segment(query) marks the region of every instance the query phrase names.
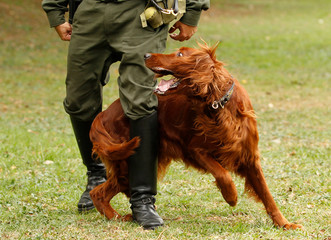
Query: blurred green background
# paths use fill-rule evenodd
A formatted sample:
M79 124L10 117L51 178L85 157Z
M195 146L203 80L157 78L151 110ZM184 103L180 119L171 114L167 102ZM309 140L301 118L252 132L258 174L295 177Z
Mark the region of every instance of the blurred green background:
M263 167L269 187L279 207L287 219L301 224L306 228L302 231L285 231L273 227L261 204L255 202L243 193L243 180L233 177L239 192L239 204L234 208L227 206L217 189L211 176L198 173L179 164L173 164L164 180L159 183L158 212L165 220L165 227L147 233L135 224L105 220L96 210L86 214L78 214L76 204L85 186L85 170L81 162L68 118L63 109L62 102L65 94L66 56L68 43L60 40L54 30L50 29L39 0L1 0L0 5L0 220L0 239L326 239L331 239L330 176L331 161L330 156L331 116L330 112L331 94L331 0L213 0L209 11L203 13L197 34L189 42L179 43L169 39L166 52L171 52L182 46L196 47L201 38L211 45L217 42L221 42L217 52L218 59L226 63L228 69L248 91L257 114ZM110 68L111 81L104 89L104 109L118 97L116 78L118 74L116 64ZM121 214L129 213L128 199L119 194L112 203Z

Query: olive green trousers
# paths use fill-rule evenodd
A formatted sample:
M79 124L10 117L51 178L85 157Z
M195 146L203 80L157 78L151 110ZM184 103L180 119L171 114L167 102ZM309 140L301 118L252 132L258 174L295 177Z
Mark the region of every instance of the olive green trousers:
M154 112L157 107L157 98L153 93L156 83L153 72L146 68L144 61L144 54L150 52L161 52L165 49L167 34L167 26L162 26L155 30L151 27L143 28L141 26L140 15L143 11L145 6L145 0L130 0L113 3L106 3L95 0L84 0L77 9L74 19L73 30L69 47L68 56L66 86L66 96L64 102L64 107L67 113L79 120L85 121L92 120L102 104L103 87L101 82L104 80L110 65L115 62L120 61L118 83L120 100L124 111L127 117L134 120L141 118Z

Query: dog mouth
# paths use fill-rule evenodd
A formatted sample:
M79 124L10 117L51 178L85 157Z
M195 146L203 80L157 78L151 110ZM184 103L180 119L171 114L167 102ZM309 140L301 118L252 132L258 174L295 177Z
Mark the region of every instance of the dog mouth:
M164 94L170 89L178 88L176 87L179 85L179 81L175 78L173 78L168 80L162 79L161 79L158 85L155 90L156 93L160 94Z
M167 75L173 75L173 72L170 70L160 67L155 67L151 69L153 72L157 74L157 77L161 77Z
M159 83L156 88L155 91L157 94L163 94L170 89L176 88L179 84L179 82L177 78L173 77L169 79L160 79L159 82ZM173 72L170 70L166 69L162 67L155 67L150 69L155 73L155 78L161 78L161 77L169 75L173 76Z

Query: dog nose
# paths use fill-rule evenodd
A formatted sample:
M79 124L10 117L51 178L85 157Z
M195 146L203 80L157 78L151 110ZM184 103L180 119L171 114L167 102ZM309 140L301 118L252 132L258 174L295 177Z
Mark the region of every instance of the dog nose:
M145 61L146 60L149 59L152 55L150 53L146 53L144 56Z

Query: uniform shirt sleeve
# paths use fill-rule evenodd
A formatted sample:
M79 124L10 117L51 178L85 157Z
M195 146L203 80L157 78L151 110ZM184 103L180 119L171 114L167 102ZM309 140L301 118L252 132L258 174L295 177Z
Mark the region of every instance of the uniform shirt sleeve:
M68 0L43 0L42 3L42 7L45 12L46 12L50 26L50 27L54 27L63 24L65 21L64 13L68 11L67 5L68 7Z
M210 0L186 0L186 12L180 20L183 23L190 26L197 26L200 18L201 12L203 10L208 10L210 6Z

